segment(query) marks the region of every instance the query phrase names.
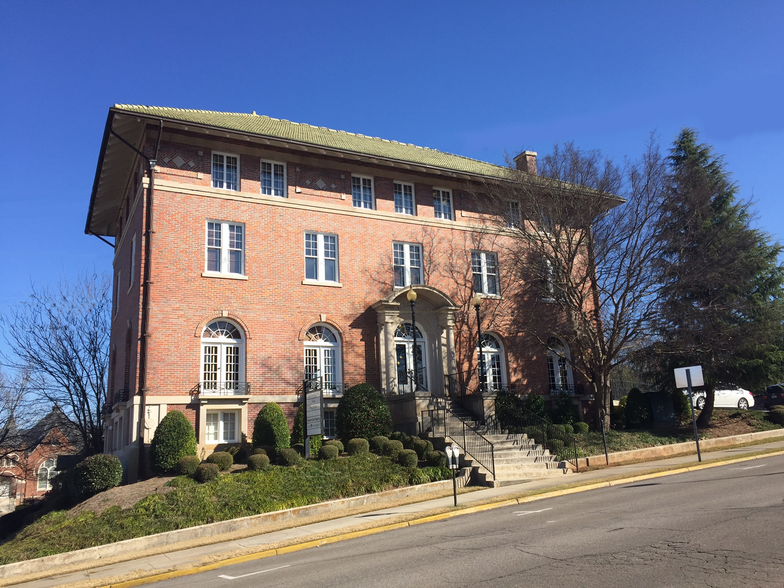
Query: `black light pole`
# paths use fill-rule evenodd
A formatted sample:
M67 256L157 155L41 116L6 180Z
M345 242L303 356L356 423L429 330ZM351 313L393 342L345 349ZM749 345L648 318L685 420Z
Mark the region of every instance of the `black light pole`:
M412 351L414 367L414 391L417 391L419 387L419 378L417 362L417 342L415 316L415 304L417 295L411 286L407 294L407 298L410 303L412 319L412 325L413 347Z
M485 370L481 339L482 334L481 329L481 319L480 312L481 298L478 293L475 293L471 301L476 311L477 320L478 342L477 344L479 363L480 394L484 394L485 390Z

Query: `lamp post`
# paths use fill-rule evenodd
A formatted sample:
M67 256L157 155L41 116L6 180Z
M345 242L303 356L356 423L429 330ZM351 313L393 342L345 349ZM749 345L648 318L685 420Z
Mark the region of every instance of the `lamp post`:
M477 344L479 364L479 375L480 393L484 395L485 389L485 370L481 339L482 334L481 329L481 319L480 312L481 298L477 292L472 298L471 302L475 309L477 318L478 343Z
M417 341L415 317L415 303L418 296L411 285L406 296L410 304L412 319L412 328L413 346L412 350L414 374L414 391L417 391L419 387L419 378L417 360Z
M453 475L453 484L454 506L457 507L456 482L456 471L459 467L460 448L456 445L447 445L445 448L445 452L447 456L448 466L452 471Z

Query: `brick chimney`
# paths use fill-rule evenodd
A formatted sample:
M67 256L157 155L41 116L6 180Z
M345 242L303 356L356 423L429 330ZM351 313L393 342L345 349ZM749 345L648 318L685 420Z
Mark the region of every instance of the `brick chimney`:
M516 169L522 171L536 175L537 174L536 161L537 153L532 151L525 151L513 158L516 165Z

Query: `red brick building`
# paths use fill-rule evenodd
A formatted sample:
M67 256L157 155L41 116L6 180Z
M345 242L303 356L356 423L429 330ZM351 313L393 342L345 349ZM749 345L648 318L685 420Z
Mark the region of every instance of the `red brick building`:
M502 182L507 170L498 166L426 148L255 115L119 105L109 110L85 232L114 239L114 297L105 450L121 457L127 472L136 462L141 442L149 443L160 419L171 409L183 411L194 424L202 453L251 436L254 417L266 402L277 401L292 418L305 379L316 379L324 386L326 434L334 432L334 410L345 386L368 381L389 397L398 426L414 431L420 402L458 388L471 391L478 387L476 317L470 301L475 291L480 293L486 390L515 385L523 392L549 393L552 388L576 390L571 367L521 331L519 315L512 321L511 294L524 275L516 261L505 257L509 237L483 206L480 190L489 182ZM518 156L518 165L535 175L535 153ZM524 320L555 320L540 309ZM416 292L414 329L407 293Z

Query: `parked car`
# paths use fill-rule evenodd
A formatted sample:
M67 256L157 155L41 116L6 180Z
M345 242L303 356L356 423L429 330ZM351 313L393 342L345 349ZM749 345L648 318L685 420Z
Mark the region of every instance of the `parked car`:
M784 383L772 385L767 387L761 398L761 401L765 409L770 409L771 406L784 404Z
M753 394L749 391L740 387L729 386L714 390L714 408L730 408L747 409L754 406L755 402ZM704 408L706 400L706 393L703 391L695 391L693 394L694 407L700 410ZM684 394L688 394L685 390Z

